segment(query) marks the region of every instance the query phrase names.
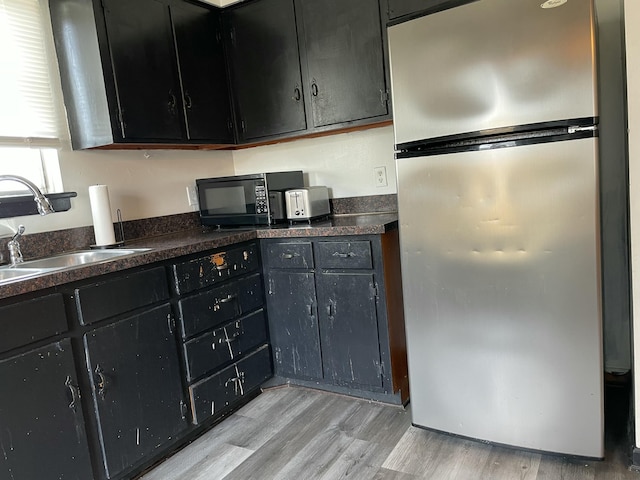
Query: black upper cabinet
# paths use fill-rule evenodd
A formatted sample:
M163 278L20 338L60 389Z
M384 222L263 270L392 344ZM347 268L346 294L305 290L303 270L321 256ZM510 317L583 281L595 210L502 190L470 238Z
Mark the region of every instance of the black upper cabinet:
M240 142L255 141L270 137L298 135L381 121L390 119L385 61L383 22L379 0L261 0L235 6L225 13L230 68L236 111L236 119Z
M159 140L180 140L184 136L181 118L182 102L178 75L175 66L175 57L172 39L170 16L168 6L153 0L137 0L133 2L124 2L120 0L103 0L107 34L117 92L122 138L128 140L154 139Z
M265 137L302 131L307 129L302 88L302 80L293 0L262 0L242 5L229 11L225 18L230 57L230 70L236 106L236 125L239 138L244 141L255 140Z
M302 25L308 75L306 86L309 94L314 128L388 115L388 107L382 37L382 24L378 0L298 0L297 9Z
M203 7L188 3L182 3L171 6L171 16L173 21L180 76L182 84L184 113L186 118L187 135L190 140L213 141L217 143L232 143L234 139L231 118L231 110L222 40L221 24L219 14Z
M113 144L130 144L229 143L233 141L228 127L231 116L222 45L219 39L219 14L212 8L165 0L58 0L50 3L52 23L70 129L74 148L88 148Z

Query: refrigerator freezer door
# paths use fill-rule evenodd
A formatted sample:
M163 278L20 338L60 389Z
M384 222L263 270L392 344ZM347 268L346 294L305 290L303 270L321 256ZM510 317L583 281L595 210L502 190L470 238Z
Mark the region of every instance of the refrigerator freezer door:
M588 0L569 1L555 8L541 8L541 0L482 0L399 24L388 28L396 144L521 125L597 116L593 4Z
M591 457L603 457L603 385L597 181L597 138L397 160L400 236L413 424L483 440L532 449Z

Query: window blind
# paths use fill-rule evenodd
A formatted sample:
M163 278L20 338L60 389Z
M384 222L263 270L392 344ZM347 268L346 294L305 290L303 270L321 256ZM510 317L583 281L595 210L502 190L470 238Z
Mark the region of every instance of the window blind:
M50 69L47 57L46 35L48 31L44 26L43 6L39 0L0 0L0 145L50 146L57 144L59 136L59 124L51 86Z

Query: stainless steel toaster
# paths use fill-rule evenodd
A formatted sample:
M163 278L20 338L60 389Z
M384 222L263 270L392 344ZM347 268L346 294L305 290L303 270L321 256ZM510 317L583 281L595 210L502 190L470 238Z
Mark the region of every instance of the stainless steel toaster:
M292 189L285 192L285 200L287 212L287 218L292 221L301 220L311 220L315 218L326 216L330 214L330 206L329 201L328 188L324 186L315 186L313 187L308 187Z

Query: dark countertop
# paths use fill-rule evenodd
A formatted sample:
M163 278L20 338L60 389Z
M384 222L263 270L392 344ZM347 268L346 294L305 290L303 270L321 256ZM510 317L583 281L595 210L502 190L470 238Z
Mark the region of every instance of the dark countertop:
M338 215L326 220L322 220L309 223L284 224L280 226L218 230L207 231L199 228L171 234L145 238L127 242L126 248L150 248L151 250L112 260L105 262L76 267L72 269L44 274L37 277L20 280L0 286L0 299L6 298L126 269L227 246L255 239L268 238L290 238L381 234L398 227L397 213L376 213L370 214Z

